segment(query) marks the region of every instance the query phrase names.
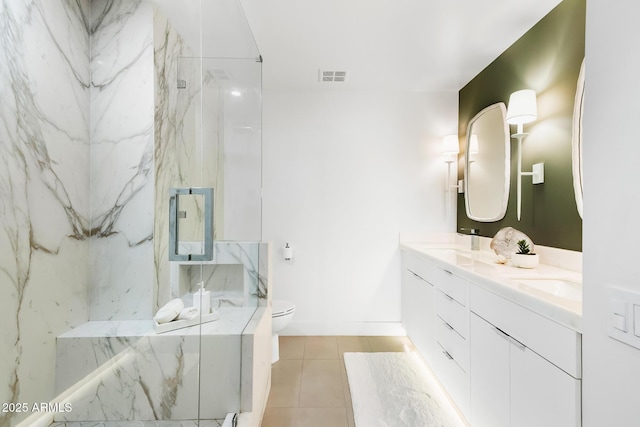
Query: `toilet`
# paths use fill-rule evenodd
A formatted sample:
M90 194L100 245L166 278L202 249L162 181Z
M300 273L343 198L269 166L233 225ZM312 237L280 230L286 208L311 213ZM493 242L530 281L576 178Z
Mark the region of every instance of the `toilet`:
M292 301L278 300L272 300L272 363L279 361L279 334L290 322L293 317L295 310L295 305Z

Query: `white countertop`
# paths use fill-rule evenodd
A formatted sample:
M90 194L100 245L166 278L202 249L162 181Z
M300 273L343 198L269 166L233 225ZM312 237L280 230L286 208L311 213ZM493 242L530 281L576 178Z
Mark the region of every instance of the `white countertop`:
M452 244L420 243L400 243L401 249L424 258L458 276L476 284L515 303L580 333L582 332L582 273L542 264L532 270L513 267L509 264L498 264L494 251L473 251L466 247ZM532 284L528 285L521 282L528 279L538 280L543 279L555 279L557 293L541 291ZM575 294L577 285L579 288L578 297L563 297L563 295ZM573 282L564 285L561 281Z

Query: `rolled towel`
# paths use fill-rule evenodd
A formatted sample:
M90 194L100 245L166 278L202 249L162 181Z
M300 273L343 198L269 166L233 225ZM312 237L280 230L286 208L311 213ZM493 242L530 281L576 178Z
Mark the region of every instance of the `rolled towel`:
M161 308L157 312L153 319L159 324L167 323L172 321L176 319L179 315L184 307L184 302L179 298L170 301Z
M199 313L199 308L197 307L187 307L182 309L177 318L179 320L190 320L195 318L198 317Z

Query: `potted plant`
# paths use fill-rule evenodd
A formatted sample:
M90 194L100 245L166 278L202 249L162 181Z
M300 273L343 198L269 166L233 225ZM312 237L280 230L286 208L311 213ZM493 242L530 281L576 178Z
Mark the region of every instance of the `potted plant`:
M539 257L536 253L532 252L529 243L525 240L520 240L517 242L518 248L518 252L513 254L511 258L513 266L523 268L535 268L539 263Z

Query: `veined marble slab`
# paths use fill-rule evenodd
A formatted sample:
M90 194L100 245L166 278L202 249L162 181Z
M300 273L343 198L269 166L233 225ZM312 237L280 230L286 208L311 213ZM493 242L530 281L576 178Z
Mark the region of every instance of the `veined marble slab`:
M187 420L197 418L198 401L200 397L200 419L222 418L229 412L241 411L241 377L251 393L252 369L241 375L242 364L252 362L243 360L243 347L253 350L253 335L243 336L246 325L266 320L264 308L257 312L255 308L220 308L220 320L158 335L154 333L152 321L96 321L88 322L59 337L57 341L57 392L68 394L74 411L56 415L56 421L119 420Z
M55 337L62 332L87 320L87 310L89 203L89 97L90 93L88 1L4 0L0 12L0 170L0 330L0 402L47 402L54 394ZM24 414L0 413L0 427L15 425Z
M92 0L91 5L91 100L90 171L89 180L91 187L91 281L90 320L133 319L151 318L153 310L153 249L154 186L153 177L154 127L154 9L151 3L140 0Z

